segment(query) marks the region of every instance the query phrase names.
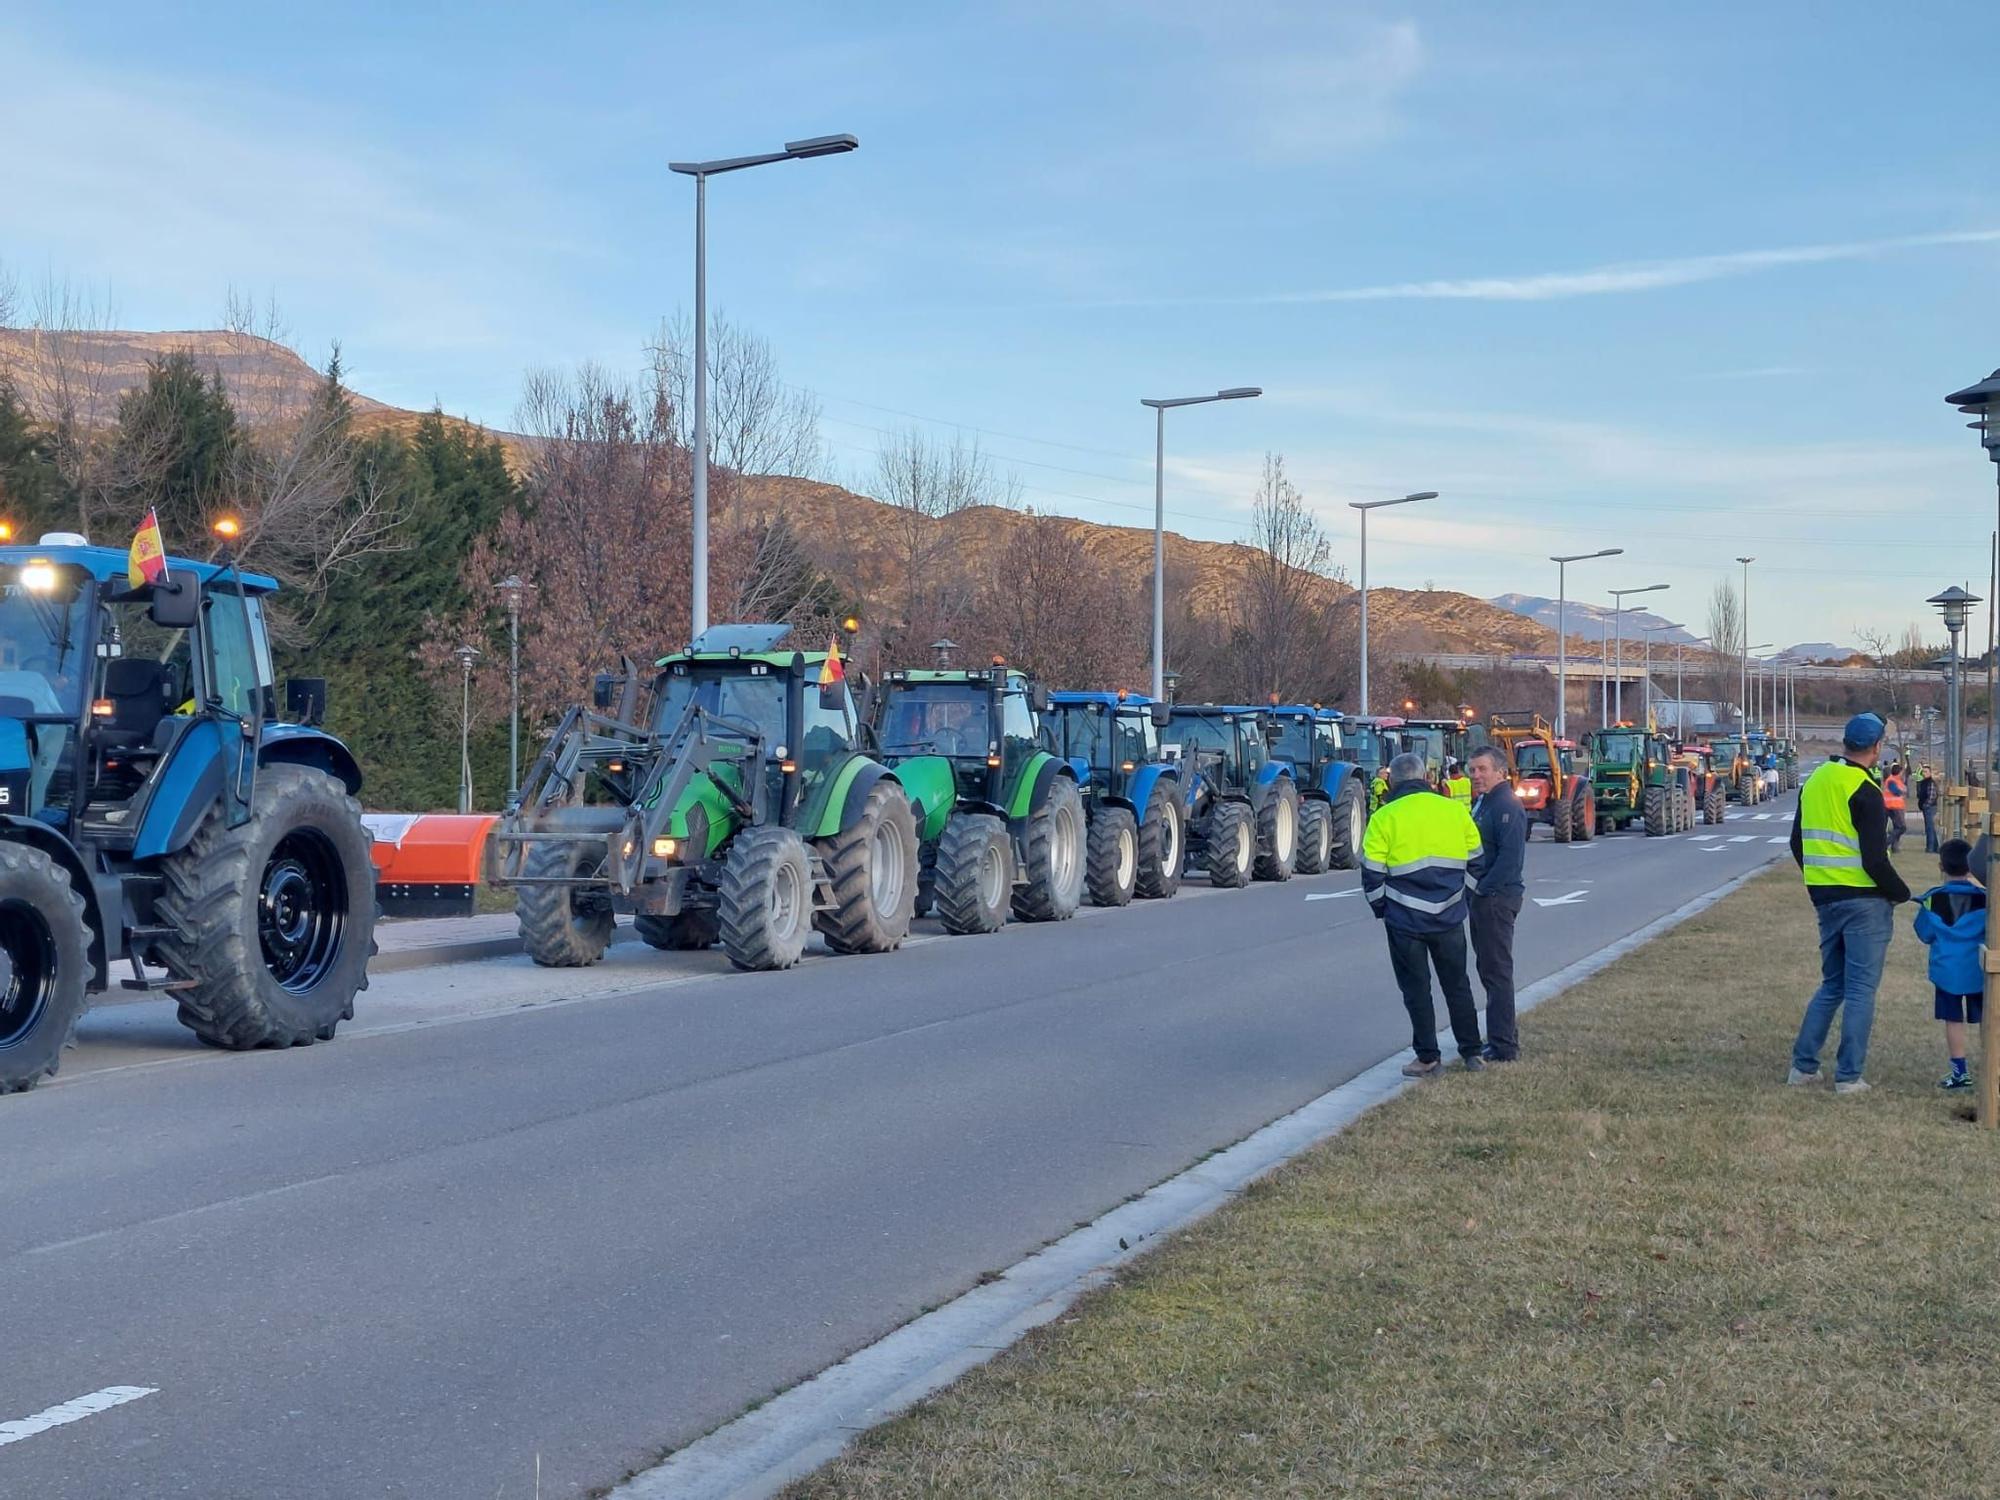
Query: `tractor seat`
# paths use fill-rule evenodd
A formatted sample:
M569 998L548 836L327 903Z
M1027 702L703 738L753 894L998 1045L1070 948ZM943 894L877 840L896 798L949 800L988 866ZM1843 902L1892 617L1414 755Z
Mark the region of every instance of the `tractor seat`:
M155 737L167 710L168 671L164 663L146 658L118 657L107 664L104 683L105 695L112 703L112 714L98 725L99 744L106 749L141 755L156 754Z

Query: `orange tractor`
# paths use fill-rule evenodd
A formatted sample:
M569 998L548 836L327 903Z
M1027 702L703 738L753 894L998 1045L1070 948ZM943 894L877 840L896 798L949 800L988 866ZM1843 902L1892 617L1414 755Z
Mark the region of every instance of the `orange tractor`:
M1722 823L1726 817L1727 789L1723 775L1715 768L1713 747L1703 744L1690 742L1675 745L1673 757L1675 763L1689 768L1694 805L1702 822L1713 825Z
M1551 726L1537 713L1496 713L1490 718L1489 741L1506 756L1513 786L1532 825L1546 822L1555 841L1588 840L1595 834L1594 804L1588 761L1572 741L1557 738Z

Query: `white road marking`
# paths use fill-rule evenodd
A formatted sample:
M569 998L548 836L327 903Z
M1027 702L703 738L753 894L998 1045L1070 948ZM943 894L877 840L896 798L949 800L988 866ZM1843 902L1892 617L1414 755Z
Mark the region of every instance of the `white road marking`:
M15 1443L56 1427L76 1422L95 1414L155 1393L157 1388L130 1386L110 1386L56 1405L34 1415L0 1424L0 1446Z
M1730 837L1729 842L1736 844L1754 842L1756 835L1736 835Z
M1694 840L1712 840L1722 838L1726 836L1717 832L1704 832L1691 835Z
M1304 899L1308 902L1331 900L1361 894L1359 888L1341 891L1307 894Z
M1773 815L1769 813L1758 813L1751 816L1754 821L1764 821L1770 819Z
M1588 894L1585 890L1575 890L1558 897L1544 898L1538 897L1532 898L1538 906L1547 907L1580 904Z
M1790 841L1788 836L1769 837L1766 842L1773 845L1788 845Z

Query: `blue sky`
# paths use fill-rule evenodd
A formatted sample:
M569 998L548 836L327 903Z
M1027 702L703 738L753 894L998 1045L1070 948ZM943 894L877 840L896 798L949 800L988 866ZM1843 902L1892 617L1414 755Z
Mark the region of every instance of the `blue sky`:
M665 162L770 149L787 138L851 130L858 154L719 178L711 187L710 268L714 303L774 341L788 377L820 395L839 473L864 475L882 428L959 425L1020 476L1028 503L1107 522L1144 523L1151 503L1151 419L1137 399L1260 383L1267 397L1169 416L1169 524L1195 536L1238 537L1263 451L1280 451L1354 570L1354 500L1436 488L1444 498L1375 518L1369 568L1377 584L1553 593L1552 553L1623 544L1628 555L1571 569L1576 592L1663 581L1662 613L1699 623L1712 584L1752 552L1752 639L1839 639L1925 617L1924 596L1962 578L1983 595L1995 473L1940 396L2000 365L2000 157L1992 143L1991 9L1971 4L1404 4L642 5L433 8L404 5L17 7L0 0L0 138L10 142L0 260L28 282L52 273L107 289L127 327L213 327L229 289L275 299L310 357L339 339L355 386L379 398L509 423L526 369L592 359L631 369L656 319L691 301L692 189Z

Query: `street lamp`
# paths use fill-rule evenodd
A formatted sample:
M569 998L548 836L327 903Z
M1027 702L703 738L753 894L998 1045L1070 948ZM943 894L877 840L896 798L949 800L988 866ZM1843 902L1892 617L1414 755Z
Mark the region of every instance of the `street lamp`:
M1220 390L1211 395L1176 398L1141 398L1141 404L1156 411L1156 504L1154 542L1151 696L1157 700L1164 699L1164 415L1165 409L1229 400L1254 398L1262 395L1260 387L1234 387Z
M1739 710L1739 729L1747 744L1748 722L1748 594L1747 571L1750 564L1755 561L1755 557L1739 556L1735 560L1743 566L1743 583L1739 612L1740 640L1743 645Z
M1624 596L1668 589L1671 585L1660 583L1654 585L1608 590L1615 602L1614 623L1616 651L1614 659L1614 671L1617 676L1615 715L1606 715L1607 724L1614 717L1622 722L1622 615L1629 607L1623 603Z
M1393 499L1370 502L1349 502L1350 508L1356 509L1361 514L1360 547L1360 600L1359 611L1360 661L1359 714L1368 714L1369 657L1368 629L1369 625L1367 563L1367 527L1368 513L1375 509L1421 501L1438 497L1438 492L1416 492Z
M1963 727L1961 719L1960 654L1959 641L1970 607L1982 601L1959 586L1953 585L1925 601L1939 610L1949 635L1948 665L1949 671L1946 744L1950 770L1950 784L1955 784L1964 773L1963 758Z
M461 772L458 810L462 815L471 812L472 794L472 778L469 758L470 684L474 663L481 654L477 648L468 643L458 646L453 653L460 663L462 670L461 749Z
M524 595L534 588L517 575L512 575L495 585L496 592L500 594L508 616L510 648L509 792L509 806L517 796L519 789L518 771L520 706L520 622Z
M2000 369L1985 380L1946 396L1947 402L1975 419L1967 425L1980 433L1983 447L1996 466L1996 480L2000 482ZM1988 717L1986 757L1990 769L2000 769L2000 745L1995 744L1995 727L2000 717L1995 711L1996 661L2000 661L2000 651L1989 652L1987 667ZM1988 845L2000 856L2000 840Z
M670 171L696 179L694 420L692 502L691 639L698 639L708 626L708 506L707 502L708 458L705 242L705 199L707 177L781 161L801 160L850 152L858 148L858 139L847 133L788 142L780 152L698 162L669 162Z
M1678 622L1661 624L1649 627L1642 627L1644 642L1644 708L1648 729L1653 727L1652 683L1650 673L1650 648L1652 635L1664 631L1681 630L1686 627Z
M1556 555L1549 559L1558 563L1559 575L1558 621L1558 701L1556 719L1556 733L1558 738L1566 737L1566 567L1569 563L1623 554L1623 548L1613 547L1586 554Z

